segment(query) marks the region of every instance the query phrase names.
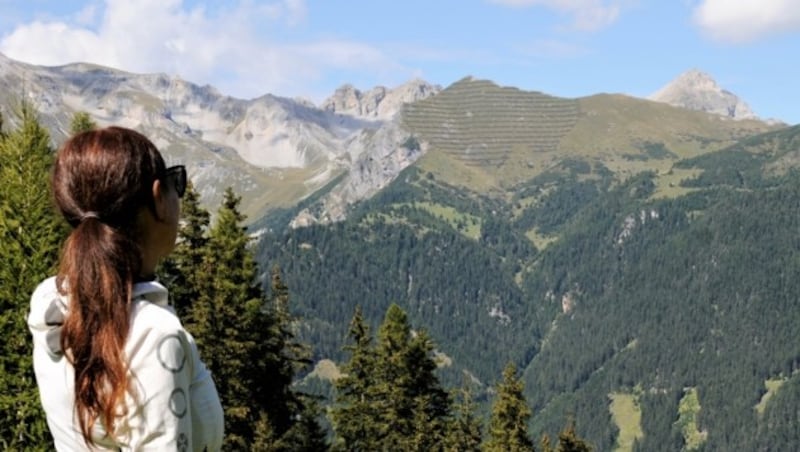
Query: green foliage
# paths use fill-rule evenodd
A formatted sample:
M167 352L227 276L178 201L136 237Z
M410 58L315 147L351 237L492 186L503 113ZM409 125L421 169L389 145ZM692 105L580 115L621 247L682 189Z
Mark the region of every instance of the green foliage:
M473 398L471 386L473 384L465 377L462 387L459 391L457 401L454 407L454 416L450 425L447 438L447 446L446 450L449 452L478 452L481 450L482 436L482 428L480 419L476 414L476 408Z
M410 135L401 146L409 150L415 151L419 151L421 148L419 141L414 135Z
M622 156L629 160L641 160L645 161L651 159L675 159L679 157L667 148L664 143L648 141L644 141L638 146L641 151L643 151L643 154L626 154Z
M759 430L757 436L757 443L762 450L768 447L772 450L793 450L800 441L800 432L797 428L800 423L800 414L797 409L797 405L800 401L800 380L794 375L778 390L767 405L762 420L759 424Z
M375 198L372 212L386 212L385 216L369 216L356 211L347 221L330 225L294 229L283 235L265 234L259 244L259 261L278 263L284 271L287 283L293 288L296 311L309 325L302 332L303 341L314 344L315 359L326 358L342 361L341 338L346 337L349 314L357 303L361 303L367 324L378 325L393 300L402 306L414 324L426 329L440 343L459 345L441 348L457 365L443 369L442 379L449 384L460 384L461 374L456 367L491 349L498 352L484 357L480 365L469 368L481 380L492 380L504 361L519 360L528 352L530 345L522 345L535 333L530 331L531 322L527 321L522 293L514 280L523 262L530 259L536 252L529 240L502 221L487 219L482 226L479 241L466 237L446 221L435 217L429 211L404 203L409 199L423 200L414 193L417 188L400 183L401 193L388 193ZM486 211L495 205L468 199L457 199L454 203L445 188L436 187L437 191L425 189L432 202L443 201L463 212L486 218ZM513 325L506 324L506 317L486 315L503 311ZM395 200L403 204L385 205ZM483 334L472 334L478 328Z
M277 447L266 448L266 450L294 452L318 452L328 450L327 433L321 426L320 417L322 416L320 407L317 401L308 397L301 397L300 411L296 415L293 422L290 427L282 436L280 442L282 443ZM253 450L258 450L258 447L254 447Z
M500 452L505 451L512 452L531 451L535 448L528 432L527 425L532 413L523 393L524 385L517 375L517 369L513 363L509 363L503 371L503 378L496 388L496 395L493 404L489 427L489 437L484 449L488 452Z
M178 316L187 324L193 324L190 306L200 298L201 282L207 279L208 275L203 272L203 263L205 254L208 250L206 246L208 242L208 229L210 221L210 213L200 205L198 192L189 180L181 205L181 225L176 246L170 256L161 263L159 273L162 281L166 283L170 290L170 298Z
M87 112L79 111L74 114L70 124L70 134L73 135L83 132L92 130L98 128L96 123Z
M40 403L32 366L32 347L26 323L30 296L37 284L54 273L60 244L66 235L65 225L57 216L51 204L49 173L53 158L48 132L39 124L36 113L29 104L23 103L20 108L21 126L0 137L0 254L4 261L0 268L0 371L0 448L4 450L46 450L50 448L51 440Z
M699 168L704 170L697 178L683 181L681 185L687 187L709 187L717 185L725 185L744 188L761 185L762 179L762 166L767 160L767 156L734 149L721 151L681 162L677 167L682 168Z
M450 420L450 400L434 373L436 366L432 356L433 344L424 332L412 333L406 314L396 305L391 305L379 330L377 346L373 349L367 327L363 323L361 311L357 309L350 328L350 338L353 343L346 348L351 352L351 360L343 366L344 375L337 382L336 406L333 413L334 427L337 435L334 450L444 450L446 433Z
M436 366L432 356L433 345L426 333L422 332L412 335L406 313L393 303L387 311L384 321L379 330L376 352L377 362L375 374L376 382L373 395L373 402L378 409L378 419L379 433L384 447L395 445L404 450L414 450L421 439L425 441L423 450L435 450L442 447L449 408L449 399L434 373Z
M592 450L587 443L576 435L574 423L570 422L564 430L559 435L558 445L555 452L589 452Z
M257 268L248 250L249 238L241 225L244 219L238 210L239 198L229 189L219 210L216 224L211 228L202 261L195 271L206 277L197 279L197 285L192 291L198 296L188 308L186 326L195 336L201 355L214 376L216 385L225 410L226 446L234 448L244 448L253 435L252 428L262 417L259 400L252 392L260 380L258 374L264 364L263 357L259 355L259 335L263 333L261 309L264 302L264 293L256 282ZM196 278L187 273L186 282Z
M678 412L679 413L677 423L683 435L685 444L684 449L688 451L695 451L700 449L705 440L707 433L698 430L698 424L697 420L701 409L696 388L688 388L679 403Z
M567 170L521 184L507 205L445 184L439 176L429 180L412 168L375 198L354 208L348 220L338 224L298 229L279 236L266 236L260 247L261 259L280 262L296 292L297 307L309 324L305 337L315 344L316 357L337 359L342 307L362 303L365 324L375 325L394 299L407 311L410 319L430 332L453 363L439 372L449 385L466 369L477 377L476 402L485 411L488 388L505 361L524 367L525 394L535 412L530 421L530 431L557 439L566 415L573 415L587 443L598 450L612 450L621 433L609 411L609 394L628 393L640 386L641 432L630 445L635 450L677 450L685 446L682 432L676 422L683 387L696 387L701 410L696 417L696 432L706 432L705 450L755 449L785 442L786 431L766 425L767 412L781 406L775 396L761 406L765 380L789 378L799 368L791 325L800 322L792 294L800 292L792 275L800 271L796 256L800 186L793 170L771 176L763 168L793 156L787 132L752 141L765 149L756 152L742 144L737 152L713 154L713 163L702 163L720 174L734 174L737 168L749 170L745 185L713 184L672 199L653 199L657 172L646 172L615 182L598 170L586 175ZM481 223L481 238L471 241L429 210L413 208L415 202L452 209L453 214L470 215ZM554 241L539 253L518 239L525 228L547 226ZM764 154L769 158L743 158L741 153Z
M574 178L560 178L557 186L545 191L546 187L535 183L530 186L522 188L522 190L534 190L542 194L537 197L537 202L523 211L513 225L523 230L528 230L534 227L543 234L549 234L554 233L564 226L585 207L599 199L603 188L601 184L594 180L580 181Z
M376 356L371 334L364 320L360 307L357 307L350 324L348 335L350 342L344 348L350 355L350 359L342 367L342 376L335 381L336 393L336 403L332 411L332 419L336 436L333 446L334 450L366 451L377 450L379 435L376 406L372 402L372 395L375 391L376 383Z

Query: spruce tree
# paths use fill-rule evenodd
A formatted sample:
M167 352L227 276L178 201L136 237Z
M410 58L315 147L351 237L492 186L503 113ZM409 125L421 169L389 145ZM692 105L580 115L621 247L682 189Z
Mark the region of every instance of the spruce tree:
M408 392L414 403L415 424L414 429L415 435L424 441L416 443L421 447L413 450L444 450L448 429L452 422L451 415L451 402L449 394L443 389L438 378L435 374L437 366L433 356L434 345L426 331L419 331L412 337L409 347L407 362L408 371L411 377L411 384Z
M349 332L351 343L346 348L351 354L350 361L343 365L343 375L336 383L336 404L333 410L333 421L336 434L334 450L360 451L389 450L407 451L414 450L436 451L445 450L445 434L450 421L450 402L448 394L443 390L435 374L436 364L432 356L433 344L425 332L413 334L406 315L396 304L389 307L379 331L377 345L373 348L369 331L364 322L360 309L356 310Z
M256 389L260 383L259 371L263 369L264 358L258 355L257 351L264 331L257 325L262 315L266 296L257 281L258 269L249 248L250 239L243 225L245 218L238 210L240 199L229 187L225 193L222 205L218 211L216 224L210 229L207 245L198 269L200 275L205 275L203 279L194 281L197 298L187 308L187 327L194 336L203 358L213 375L225 412L226 449L247 449L254 436L253 428L262 417L262 403L263 392Z
M387 311L384 321L380 327L377 349L376 383L374 389L374 401L378 416L378 429L382 447L403 450L414 450L417 429L422 427L419 421L423 419L427 421L424 434L428 436L427 450L443 450L445 431L449 418L449 399L434 373L436 365L432 357L433 345L425 332L413 336L406 314L400 307L393 303Z
M315 400L311 397L293 390L292 386L297 372L307 367L310 363L310 350L296 340L295 329L297 321L291 313L289 305L290 299L289 289L282 280L280 267L274 266L271 272L271 293L265 310L253 320L253 327L262 330L262 336L255 354L262 360L259 370L260 383L257 387L256 396L264 408L270 421L269 430L279 440L268 450L285 451L318 451L327 449L326 435L317 421L320 416L319 408Z
M503 371L503 380L498 384L496 396L492 409L489 431L489 440L484 448L488 452L518 452L534 450L533 443L528 433L527 423L532 414L523 394L523 383L517 376L516 366L510 362Z
M70 124L70 133L73 135L83 132L93 130L97 128L97 124L93 121L88 113L83 111L79 111L74 114Z
M159 269L159 278L166 284L170 291L170 300L174 307L178 316L187 327L191 330L194 320L190 317L191 312L188 308L199 298L203 280L207 280L209 275L203 272L203 262L204 256L207 251L208 231L210 220L209 212L200 205L199 194L195 189L193 185L189 180L181 205L181 226L175 248L168 258L163 261Z
M480 419L477 418L475 414L476 407L473 399L470 381L466 378L458 394L457 402L454 407L455 415L448 432L447 443L447 450L450 452L477 452L481 451L482 436Z
M559 435L558 445L556 449L557 452L590 452L591 448L587 443L576 435L574 421L570 421L567 426Z
M0 450L50 450L52 443L40 403L32 366L32 345L26 322L30 297L37 284L55 272L60 244L66 236L66 226L52 207L49 176L53 160L53 153L48 132L40 125L35 111L29 104L23 103L19 110L21 122L18 128L0 137L0 254L4 261L0 268L0 363Z
M290 452L319 452L328 450L327 433L321 426L318 420L322 415L318 401L308 396L302 395L300 412L295 417L293 424L286 433L282 436L281 443L281 448L274 448L271 450L280 450Z
M332 417L335 434L334 450L358 451L362 452L378 450L377 414L372 398L376 380L376 357L371 334L359 306L357 307L349 328L348 336L350 343L343 348L350 354L350 360L342 366L342 376L335 381L336 394Z
M238 211L241 199L228 187L214 225L206 235L207 213L200 208L195 195L191 193L184 203L185 222L181 234L181 242L165 273L173 279L176 308L184 313L187 327L194 335L203 358L212 372L225 412L225 449L283 451L323 450L327 447L321 435L313 405L305 405L305 398L291 389L296 371L308 363L308 350L295 341L293 317L289 313L289 291L280 278L280 269L276 267L272 273L272 293L269 299L258 279L258 268L249 245L251 241L244 226L245 216Z

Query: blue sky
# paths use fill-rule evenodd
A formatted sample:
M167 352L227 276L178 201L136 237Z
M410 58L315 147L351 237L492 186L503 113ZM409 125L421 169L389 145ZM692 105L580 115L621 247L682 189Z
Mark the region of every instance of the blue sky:
M377 85L392 87L416 77L445 86L469 75L505 85L567 97L578 97L604 91L646 97L689 68L710 73L722 87L740 96L760 116L800 124L800 8L795 0L355 0L208 1L184 0L0 0L0 51L10 58L48 66L83 60L135 72L165 72L199 84L211 84L226 94L249 99L268 93L289 97L302 96L318 103L345 82L365 90Z

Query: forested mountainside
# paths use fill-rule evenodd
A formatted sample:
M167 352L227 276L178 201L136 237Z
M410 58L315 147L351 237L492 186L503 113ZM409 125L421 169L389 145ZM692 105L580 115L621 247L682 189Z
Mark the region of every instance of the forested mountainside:
M794 341L800 320L800 259L800 179L795 169L800 155L800 125L748 137L718 151L678 159L670 147L652 144L633 161L675 160L667 171L645 172L626 178L596 159L579 156L565 158L530 179L506 187L504 194L473 191L426 169L427 155L376 196L356 206L344 222L264 234L259 243L259 260L282 266L303 326L301 333L314 347L315 359L342 359L341 347L349 317L359 305L373 327L392 302L400 304L416 327L426 329L446 358L439 372L450 383L467 373L489 389L507 361L520 367L533 411L532 432L555 431L569 418L575 418L580 433L602 451L623 443L632 450L791 450L798 446L797 422L799 345Z

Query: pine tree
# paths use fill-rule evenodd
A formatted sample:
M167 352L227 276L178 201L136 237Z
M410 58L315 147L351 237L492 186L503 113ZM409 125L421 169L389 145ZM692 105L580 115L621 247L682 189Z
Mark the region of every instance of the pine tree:
M49 173L54 159L48 132L39 124L35 111L29 104L23 103L20 109L21 124L18 129L0 137L0 254L4 261L0 268L0 363L0 450L48 450L53 446L41 407L32 368L32 346L26 322L30 296L38 283L54 273L60 245L66 235L66 225L57 215L51 204Z
M274 266L271 272L271 295L265 311L255 319L253 327L263 332L256 352L262 363L259 369L260 381L257 394L270 420L270 430L280 435L280 440L269 450L294 451L318 451L327 449L326 435L317 421L320 415L316 401L304 394L295 392L292 388L296 373L310 364L310 350L305 346L297 342L295 332L296 319L291 315L289 305L290 297L288 288L282 280L280 267Z
M316 419L313 404L306 406L303 396L294 392L291 387L297 370L308 364L309 351L295 341L294 320L289 311L289 290L281 280L279 267L274 268L272 274L272 293L269 299L258 280L258 267L254 259L244 224L245 218L239 211L240 198L228 187L213 227L205 234L208 215L199 205L194 190L189 191L184 204L185 221L181 233L181 241L164 273L173 280L176 308L184 313L187 327L194 335L203 358L212 372L225 412L225 449L283 451L323 450L327 447Z
M336 383L336 404L333 410L334 429L336 433L334 450L361 451L386 450L408 451L413 450L438 451L445 449L445 433L450 422L450 402L448 394L443 390L435 374L436 364L432 356L433 345L426 333L412 334L406 314L394 303L389 308L379 331L377 347L372 348L372 339L362 317L361 310L357 309L349 330L350 344L346 348L351 354L350 361L343 365L343 375Z
M207 280L209 275L203 272L203 261L207 248L210 217L209 212L200 205L199 196L192 183L188 181L181 208L181 226L175 248L169 257L162 262L159 269L159 277L170 288L170 299L178 316L190 330L195 320L190 317L191 312L188 308L199 298L202 281Z
M459 392L458 403L454 406L455 416L449 429L447 443L447 450L451 452L477 452L481 450L482 436L480 420L476 417L475 412L476 407L473 401L470 381L465 376L465 380Z
M379 338L377 350L376 382L374 400L378 414L378 426L381 443L384 448L395 448L399 450L414 450L414 439L420 418L427 421L425 434L429 436L428 450L441 450L444 446L444 432L449 419L449 399L434 373L436 365L432 357L433 346L428 336L423 332L413 337L406 313L397 304L392 304L387 311L384 321L379 330Z
M222 205L218 211L216 223L211 229L198 271L204 278L193 282L197 286L187 291L196 290L197 298L187 308L187 328L194 335L202 356L213 375L225 412L225 448L246 450L254 435L253 428L262 416L261 410L264 391L257 390L260 384L259 371L263 368L264 358L258 355L259 341L264 333L258 323L263 314L265 295L257 281L258 269L248 246L250 239L242 225L245 219L238 209L240 198L229 188L225 193Z
M83 111L79 111L74 114L70 124L70 133L73 135L86 131L93 130L97 128L97 124L93 121L88 113Z
M413 336L409 346L407 365L408 371L411 377L411 384L408 390L408 396L413 399L416 422L414 428L415 435L423 440L415 450L444 450L446 443L447 431L452 422L451 415L451 401L448 393L444 390L435 374L437 366L433 356L434 345L426 331L419 331Z
M591 447L576 435L574 421L570 421L567 426L559 435L559 440L556 452L591 452Z
M523 394L523 383L517 376L516 366L510 362L503 371L503 380L498 384L496 398L493 404L489 432L490 437L484 449L489 452L517 452L534 450L533 443L528 434L527 423L532 414Z
M350 360L342 366L342 375L335 383L336 390L335 403L332 413L334 429L336 437L333 448L337 450L358 451L362 452L378 450L378 431L376 423L377 415L372 396L375 387L376 357L371 334L363 318L361 308L357 307L349 328L348 336L351 342L343 348L350 353Z
M274 448L271 450L281 450L289 452L318 452L328 450L327 433L321 426L318 420L321 415L321 411L318 402L310 397L306 396L301 396L301 410L296 416L296 418L289 430L281 438L282 448Z

